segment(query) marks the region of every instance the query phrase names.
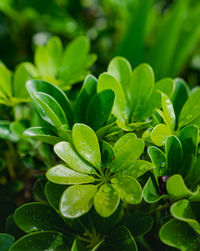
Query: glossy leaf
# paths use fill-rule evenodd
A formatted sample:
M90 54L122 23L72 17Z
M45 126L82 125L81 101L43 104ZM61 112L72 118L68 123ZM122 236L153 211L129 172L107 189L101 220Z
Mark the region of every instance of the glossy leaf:
M36 251L34 250L41 251L47 250L56 251L66 251L66 250L69 246L69 242L65 240L64 236L61 233L52 231L42 231L40 232L32 233L24 236L16 242L14 244L10 249L10 251L23 251L27 249L31 251Z
M105 241L105 245L102 249L106 251L110 250L121 251L121 250L132 251L138 251L136 243L130 231L124 226L119 226L119 227L115 229Z
M164 243L168 245L176 248L182 251L197 251L199 247L199 242L194 231L189 227L189 225L183 222L176 220L173 219L164 224L160 230L160 238Z
M199 103L200 97L200 90L199 90L195 92L194 92L185 103L181 111L179 118L179 126L180 128L184 126L185 125L192 123L192 121L196 119L200 114L200 101Z
M101 156L100 149L97 137L95 133L91 128L86 125L82 124L76 124L73 126L72 133L72 137L73 143L78 153L86 160L97 168L100 168L101 166Z
M97 189L95 185L74 185L66 189L61 198L60 203L60 210L63 216L67 218L76 218L88 212L91 208L93 204L94 195L96 194Z
M193 192L194 191L189 190L185 184L183 179L182 176L178 175L173 175L172 178L171 176L167 182L166 187L168 193L171 198L171 199L176 200L184 198L188 198L197 196L199 192L198 188L197 190Z
M176 120L174 110L173 105L171 101L168 97L167 95L163 94L162 95L162 108L164 116L163 118L165 123L173 130L175 128L175 124Z
M101 186L97 192L94 198L94 206L98 214L103 217L108 217L112 215L117 208L119 204L120 198L118 193L115 188L111 185L107 185L105 184Z
M111 90L105 90L101 92L96 94L91 100L87 108L85 121L87 125L88 125L95 131L97 131L99 129L106 123L110 116L112 109L114 101L115 96L113 91Z
M29 233L37 231L41 231L52 230L64 232L66 231L64 223L60 217L52 208L45 204L36 202L25 204L24 204L16 210L14 216L16 224L21 228L24 232Z
M142 236L151 230L151 229L153 225L153 219L151 215L147 213L143 212L138 212L130 214L126 216L125 216L122 222L122 226L123 225L128 228L131 233L134 237Z
M10 234L0 233L0 250L3 251L8 251L10 247L11 247L14 242L15 238L11 235Z
M182 108L184 104L187 100L189 96L189 89L187 85L184 80L183 80L179 78L174 79L175 87L173 94L171 98L173 105L176 116L176 119L178 119Z
M89 174L95 172L95 169L88 163L86 163L76 151L71 143L62 141L64 142L62 142L57 143L54 147L54 150L57 155L64 161L68 164L67 165L77 172Z
M115 77L118 80L122 87L125 94L127 100L130 100L130 85L131 81L132 69L130 64L125 58L121 57L116 57L110 61L108 68L108 73L109 73Z
M161 146L165 144L165 142L166 138L172 134L171 128L164 124L159 124L155 126L152 131L150 136L152 141L154 141L152 142L158 146Z
M115 95L115 99L112 113L121 121L124 121L128 119L128 117L126 111L126 102L125 95L124 93L121 85L116 78L114 78L111 74L105 73L104 73L99 76L97 88L98 92L108 89L110 89L114 91Z
M167 159L167 168L166 173L165 175L169 176L175 174L179 173L178 174L182 173L182 168L183 152L181 143L179 139L175 136L170 136L166 139L165 144L165 151Z
M96 94L97 90L97 79L92 75L88 75L85 79L81 89L75 102L74 109L74 119L76 123L84 123L85 121L85 119L86 109L92 97Z
M24 131L24 135L43 142L54 145L62 140L62 138L57 137L54 132L47 128L41 127L32 127Z
M189 224L191 228L193 228L199 235L200 231L200 225L196 218L195 214L194 213L191 205L189 201L185 199L178 201L173 204L170 209L172 215L178 220L180 220Z
M114 177L111 181L112 182L112 186L118 191L120 198L129 204L138 204L141 202L142 198L142 189L138 181L135 179L129 176L125 176L125 175L123 176L118 176Z
M115 144L114 146L115 154L115 160L113 164L113 171L117 172L126 168L128 169L140 156L142 153L144 149L144 142L142 139L136 138L135 134L129 133L120 138Z
M47 179L52 182L58 184L62 184L66 185L73 184L77 184L90 183L95 181L95 179L91 176L86 175L75 171L69 168L65 165L56 165L48 170L46 174Z
M199 132L198 127L191 125L185 127L178 133L178 137L181 142L182 147L183 151L183 162L181 170L183 171L181 173L184 178L187 174L190 175L191 175L192 169L194 166L196 158L197 152L198 143L199 137Z
M161 176L167 175L166 174L167 172L166 167L167 169L166 164L166 155L158 148L153 146L149 146L151 147L148 147L148 153L151 159L151 160L155 166L156 168L153 169L154 173L156 177Z
M54 101L52 102L56 104L57 109L62 110L63 110L66 115L67 123L69 127L71 127L73 122L72 112L68 98L62 90L56 86L48 82L40 80L29 80L26 84L27 89L31 97L39 93L40 93L48 95L49 99ZM42 119L49 123L49 120L44 111L37 101L38 100L33 100L36 109L40 115ZM52 108L52 103L48 105L50 105L50 108Z

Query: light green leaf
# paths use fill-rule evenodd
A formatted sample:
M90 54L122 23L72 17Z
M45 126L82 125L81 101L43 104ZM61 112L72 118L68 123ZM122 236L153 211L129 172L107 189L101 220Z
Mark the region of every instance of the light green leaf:
M11 81L12 74L4 65L0 63L0 98L12 97L10 96L12 96L12 92Z
M106 73L104 73L100 75L98 80L97 91L99 92L103 90L110 89L114 91L115 95L115 99L113 109L113 114L121 121L126 121L128 118L126 111L126 101L124 93L121 85L116 78L115 78L110 74Z
M97 168L101 168L101 156L99 144L97 137L95 133L91 128L86 125L77 123L77 124L74 125L72 131L72 140L75 147L78 153L86 160Z
M127 175L132 177L136 179L137 178L141 176L148 171L154 168L155 166L150 162L143 160L137 160L134 162L129 166L125 166L124 169L119 170L117 173L120 175Z
M93 204L93 199L96 193L97 189L98 188L94 185L73 185L66 189L61 198L60 205L60 210L63 216L67 218L76 218L88 212L91 208Z
M167 182L166 187L168 193L171 199L176 200L186 198L194 197L198 195L199 191L199 189L198 189L195 191L194 192L188 189L184 182L183 178L179 175L178 174L176 175L171 176Z
M84 173L88 174L95 173L95 169L88 163L85 162L78 154L71 143L62 141L64 142L62 142L57 143L54 147L54 150L57 155L64 161L68 164L67 165L77 172Z
M132 73L132 69L130 64L125 58L121 57L114 57L110 62L108 68L108 73L109 73L115 77L118 80L122 87L125 94L127 100L130 100L130 86Z
M65 165L60 165L62 164L58 165L57 165L49 169L46 174L47 179L52 182L58 184L76 184L91 183L95 181L95 179L91 176L86 175L75 171L69 168Z
M172 219L166 223L161 227L159 235L160 235L160 239L166 244L170 246L174 247L182 251L198 251L199 247L199 241L195 233L189 226L189 225L184 222Z
M168 97L167 95L163 94L162 95L162 107L164 118L163 116L164 121L171 129L172 131L175 127L175 123L176 121L173 105L171 101Z
M166 126L168 125L163 124L159 124L155 126L152 131L150 136L151 138L151 139L155 145L160 146L164 145L165 143L166 138L171 135L172 135L172 131L171 131L170 127Z
M200 231L200 225L196 218L195 213L194 215L193 209L189 201L185 199L179 201L174 203L171 207L170 210L172 215L178 220L180 220L189 224L191 228L193 228L199 235ZM198 203L198 207L199 209L199 205Z
M124 175L125 176L117 176L115 177L111 180L112 184L112 185L119 193L120 198L125 201L129 204L138 204L141 202L142 198L142 189L138 181L132 177Z
M123 170L126 166L126 170L127 169L139 158L143 151L145 145L143 140L138 138L136 138L136 135L132 133L128 133L123 136L116 142L114 146L115 156L116 157L112 168L114 172L117 172Z
M118 193L112 185L109 185L105 184L101 186L97 192L94 198L94 206L96 210L99 215L106 218L107 217L111 216L117 208L119 204L120 198Z

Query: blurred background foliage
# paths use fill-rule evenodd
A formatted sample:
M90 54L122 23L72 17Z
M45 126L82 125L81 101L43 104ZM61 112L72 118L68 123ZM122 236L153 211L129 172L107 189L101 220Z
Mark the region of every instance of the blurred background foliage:
M0 0L0 51L1 59L8 67L12 69L19 63L23 61L33 61L33 55L36 46L45 44L51 35L58 35L65 45L74 38L80 35L86 35L91 39L92 51L98 55L98 59L96 63L93 67L93 73L97 74L105 70L108 63L114 55L120 55L126 57L131 63L133 67L142 62L148 62L153 67L156 74L156 78L182 76L188 81L191 86L195 86L199 79L200 61L200 28L199 24L200 8L200 2L195 0L89 0L42 0Z

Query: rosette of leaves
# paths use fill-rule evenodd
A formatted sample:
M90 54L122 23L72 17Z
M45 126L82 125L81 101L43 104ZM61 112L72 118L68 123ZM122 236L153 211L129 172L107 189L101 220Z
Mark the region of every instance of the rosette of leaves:
M163 79L155 83L153 69L147 64L142 64L136 67L133 71L129 62L125 59L120 57L116 57L109 64L107 72L103 73L99 76L97 90L100 91L110 89L115 92L115 100L112 113L117 117L118 126L127 131L131 131L135 129L140 129L144 127L148 127L148 124L151 123L152 116L157 108L157 109L161 107L161 92L164 93L170 97L173 93L174 83L172 79L168 78Z
M164 145L165 140L168 136L173 135L177 135L181 129L190 124L200 126L200 89L195 89L190 92L188 87L184 81L180 79L175 79L175 89L170 101L166 94L162 94L162 110L157 110L159 115L157 118L157 124L151 132L150 137L154 144L158 146Z
M4 64L0 63L0 104L3 104L7 106L16 106L17 104L22 103L29 101L29 97L26 88L25 84L27 80L28 80L33 76L34 72L32 72L31 67L29 63L22 63L17 66L15 71L14 73L9 70Z
M31 97L34 106L39 116L43 122L43 126L33 127L26 130L25 135L50 144L54 144L62 140L71 141L71 128L75 122L80 122L88 125L96 131L99 131L99 135L104 135L107 131L107 134L115 121L107 122L109 120L112 109L115 96L113 90L107 90L97 93L96 90L97 82L96 78L91 75L88 75L85 80L76 100L74 104L72 104L65 93L58 87L48 82L40 80L31 80L27 82L27 89Z
M70 185L63 193L60 200L60 210L63 216L67 218L76 218L86 213L92 208L93 204L98 214L104 217L108 217L114 213L118 206L121 200L128 204L137 204L141 202L142 198L142 189L139 183L136 179L147 171L153 168L153 164L144 160L137 160L143 152L144 148L144 140L137 138L132 132L121 137L115 144L113 148L107 143L103 141L99 144L97 137L93 130L85 124L75 124L72 129L72 142L60 142L55 145L54 152L67 164L60 164L53 167L47 171L46 176L49 181L58 184Z
M46 45L40 46L37 47L34 58L34 62L38 72L37 78L41 78L47 81L53 82L54 84L58 85L63 89L69 89L70 85L74 84L81 81L90 73L89 69L96 60L96 54L89 54L90 48L90 43L89 39L85 36L80 36L68 44L64 50L61 40L57 37L53 37L49 39Z

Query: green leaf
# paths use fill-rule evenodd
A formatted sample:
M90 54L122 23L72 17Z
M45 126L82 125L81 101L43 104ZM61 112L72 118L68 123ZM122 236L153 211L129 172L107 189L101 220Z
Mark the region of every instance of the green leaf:
M110 216L114 213L118 206L120 201L120 198L118 193L112 185L109 185L105 184L101 186L97 192L94 198L94 206L97 212L100 216L105 217L105 218Z
M142 189L138 181L132 177L124 175L125 176L120 176L122 175L114 177L111 181L112 185L112 186L118 191L120 198L129 204L139 204L142 200Z
M78 154L71 143L62 141L64 142L62 142L57 143L54 147L54 150L57 155L64 161L68 164L67 165L77 172L84 173L88 174L95 173L95 169L88 163L85 162Z
M197 152L198 143L199 139L199 132L198 127L193 125L190 125L185 127L178 133L178 137L181 142L182 147L183 151L183 161L181 169L182 172L180 174L184 177L187 175L191 175L191 173L195 163Z
M86 109L90 101L97 91L97 79L92 75L88 75L85 79L81 89L75 102L74 111L73 116L74 114L74 121L80 123L84 123L85 121L85 119Z
M53 99L53 103L56 103L56 107L57 106L64 111L66 115L68 127L69 125L70 129L73 123L73 118L69 100L68 99L64 92L61 89L54 85L48 82L40 80L29 80L26 84L27 89L31 97L38 93L41 93L49 95L51 100ZM49 123L49 120L44 111L37 101L37 100L33 99L34 103L36 109L40 115L42 119ZM52 104L50 104L50 107L52 107Z
M131 81L132 69L130 64L125 58L121 57L116 57L112 59L109 64L108 69L107 71L117 79L121 85L125 94L127 100L130 100L130 85Z
M10 247L11 247L14 242L15 238L11 235L9 234L0 233L0 250L3 251L8 251Z
M165 143L166 138L171 135L172 135L172 131L171 131L170 127L164 124L159 124L155 126L152 131L150 136L152 141L154 141L152 142L158 146L163 146Z
M126 101L124 93L121 85L116 78L115 78L111 75L107 73L104 73L100 75L98 80L97 91L99 92L104 90L109 89L113 90L115 94L115 99L112 113L121 121L126 121L128 118L126 111Z
M181 111L179 118L179 128L184 127L182 126L187 125L191 123L199 116L200 116L200 101L199 103L200 97L200 89L198 90L192 94L189 98L185 103Z
M111 232L111 234L106 238L105 243L105 245L102 250L107 251L111 250L120 251L124 250L129 251L138 251L136 243L130 231L124 226L120 226Z
M196 218L195 213L194 215L193 209L189 201L185 199L179 201L174 203L171 207L170 210L172 215L178 220L180 220L189 224L191 228L193 228L199 235L200 231L200 225ZM199 203L198 206L199 208Z
M171 98L173 105L176 116L177 121L178 123L178 120L181 110L183 106L187 100L189 96L189 89L187 85L184 80L183 80L179 78L174 79L175 87L173 94Z
M134 237L142 236L146 234L146 233L150 231L153 225L153 218L150 214L143 212L136 212L125 216L122 222L122 226L123 225L128 228L131 233Z
M86 125L77 123L77 124L74 125L72 131L72 140L75 147L78 153L86 160L97 168L101 168L101 156L100 149L97 137L95 133L91 128Z
M143 160L137 160L133 162L129 167L127 165L126 168L119 170L118 170L117 174L120 175L127 175L132 177L136 179L137 178L141 176L148 171L154 168L155 166L150 162Z
M67 184L65 185L72 184L77 184L90 183L95 181L95 179L91 176L86 175L75 171L69 168L65 165L60 165L57 165L49 169L46 174L47 179L52 182L58 184Z
M168 193L171 199L176 200L184 198L188 198L197 196L199 192L199 189L198 189L195 191L194 192L188 189L184 182L183 178L179 175L178 174L176 175L171 176L167 182L166 187Z
M29 233L37 231L44 231L51 230L60 231L66 233L66 227L60 216L55 212L52 208L45 204L37 202L33 202L33 203L24 204L15 211L14 218L16 223L24 232Z
M60 210L63 216L67 218L77 218L84 214L86 214L91 208L93 204L93 200L97 190L97 187L94 185L73 185L66 189L61 198L60 203Z
M28 93L26 89L26 83L30 78L30 76L26 68L24 63L18 65L15 72L14 73L13 79L14 95L15 97L24 99L28 99Z
M166 164L166 155L158 148L153 146L149 146L151 147L148 147L148 153L151 159L151 160L156 167L156 168L153 169L155 177L162 176L166 175L167 172L166 167L167 169Z
M10 249L9 251L23 251L27 249L27 250L32 251L42 251L46 250L57 251L66 251L71 241L65 239L65 237L61 233L53 231L43 231L39 232L33 233L26 235L14 243L14 244Z
M168 126L170 128L173 130L175 128L175 124L176 120L174 110L173 105L171 101L168 97L167 95L163 94L162 95L162 105L163 115L164 115L163 117L164 121Z
M181 143L179 139L175 136L168 136L165 142L165 151L167 159L167 168L166 173L165 175L169 176L174 174L178 174L182 173L182 168L183 152Z
M115 158L115 154L113 149L111 145L105 141L100 141L100 145L102 158L102 168L106 166L106 167L113 162L114 158Z
M163 225L159 233L161 241L168 245L176 248L182 251L197 251L199 247L199 242L198 238L195 233L189 226L189 225L183 222L176 220L172 219Z
M11 141L16 142L18 140L18 136L11 131L10 128L10 122L8 121L3 120L2 122L0 119L0 138Z
M0 98L1 98L5 99L4 98L10 97L12 96L11 81L12 73L2 64L0 64Z
M128 133L123 136L116 142L114 146L115 156L116 157L112 167L113 171L117 172L126 168L128 169L140 156L143 152L144 148L145 145L143 140L138 138L136 138L136 135L132 133Z
M54 145L62 140L62 138L57 137L54 132L47 128L41 127L32 127L24 131L24 136L30 137L37 140L50 144Z
M85 120L86 124L90 126L94 131L96 131L104 125L109 118L111 113L114 101L115 95L113 91L111 90L105 90L101 92L96 94L91 100L87 108Z
M152 94L152 93L154 86L154 74L152 68L147 64L142 64L137 67L134 70L132 74L131 87L131 100L132 104L131 105L132 109L131 113L135 120L139 120L140 119L142 107L148 102Z
M32 95L32 99L33 99L37 102L44 112L43 111L43 116L47 117L45 119L45 120L58 129L63 125L61 124L67 124L67 120L64 111L57 101L52 97L49 95L45 93L39 93L39 92L37 93ZM40 109L39 107L38 110Z

